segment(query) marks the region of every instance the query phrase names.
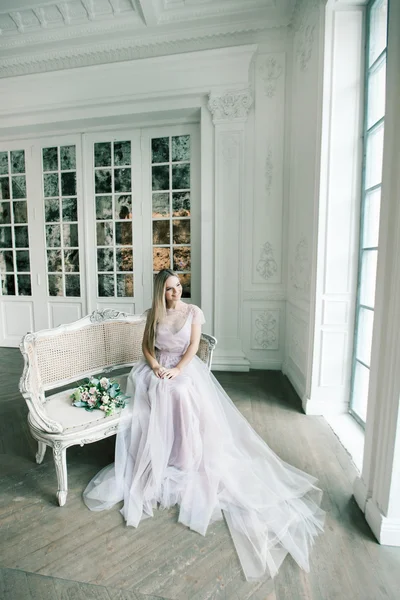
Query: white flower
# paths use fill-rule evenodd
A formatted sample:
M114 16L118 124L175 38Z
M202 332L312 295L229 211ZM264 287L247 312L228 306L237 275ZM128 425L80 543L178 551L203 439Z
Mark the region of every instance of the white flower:
M90 389L89 387L89 392L91 395L95 395L96 393L96 389L95 387L91 387Z
M103 394L102 399L103 404L108 404L110 402L110 398L109 395L105 394Z
M106 405L102 405L101 407L100 405L100 410L106 411L107 410L107 406Z
M100 379L100 384L103 389L107 389L109 386L109 380L106 378L104 377Z

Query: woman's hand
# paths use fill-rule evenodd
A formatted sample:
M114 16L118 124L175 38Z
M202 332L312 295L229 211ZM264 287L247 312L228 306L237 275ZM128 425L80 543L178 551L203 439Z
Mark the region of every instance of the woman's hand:
M152 369L155 375L159 378L163 378L166 371L166 369L160 365L157 365L152 368Z
M163 373L162 378L170 379L174 379L176 377L181 373L181 369L178 367L173 367L175 368L165 369Z

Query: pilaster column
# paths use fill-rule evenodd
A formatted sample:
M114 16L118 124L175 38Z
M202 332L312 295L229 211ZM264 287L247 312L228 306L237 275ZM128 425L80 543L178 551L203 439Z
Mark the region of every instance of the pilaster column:
M397 29L400 18L400 3L392 1L389 5L389 27L388 38L385 131L382 184L381 216L379 242L379 250L371 367L363 467L361 477L355 480L354 495L361 509L365 512L366 520L381 544L400 546L400 335L400 172L398 167L400 162L400 115L398 109L398 100L400 93L400 40Z
M249 370L249 362L243 354L241 336L242 292L243 283L242 270L242 214L245 189L245 126L249 110L252 104L252 97L249 89L235 91L210 93L208 107L212 114L214 126L215 227L214 233L215 247L215 270L214 274L215 288L215 334L219 342L213 358L213 369L245 371Z

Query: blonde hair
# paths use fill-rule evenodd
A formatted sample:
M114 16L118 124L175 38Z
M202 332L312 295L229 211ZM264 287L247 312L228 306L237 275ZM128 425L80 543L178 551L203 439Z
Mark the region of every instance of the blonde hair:
M172 276L179 278L173 270L169 269L163 269L158 273L154 279L154 285L152 306L148 313L145 334L147 347L151 355L155 358L155 336L157 323L166 316L165 286L167 279Z

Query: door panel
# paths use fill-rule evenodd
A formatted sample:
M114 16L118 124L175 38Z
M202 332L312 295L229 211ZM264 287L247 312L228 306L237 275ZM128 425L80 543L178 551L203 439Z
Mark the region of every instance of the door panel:
M32 191L27 180L27 151L29 157L29 149L22 145L13 149L5 149L0 151L0 300L1 304L0 319L0 345L15 346L19 344L22 335L35 327L32 291L32 272L31 249L34 239L30 224L30 217L32 206Z
M83 197L82 190L81 141L79 136L74 137L51 139L42 142L40 149L42 203L43 204L45 257L46 271L42 291L47 309L46 326L51 327L70 322L84 315L86 311L85 277L83 212L81 206Z
M111 308L130 313L143 312L141 203L141 166L140 139L138 132L125 130L120 132L104 133L85 135L84 145L87 168L85 181L87 202L87 217L90 252L88 256L90 265L90 306L98 309Z

